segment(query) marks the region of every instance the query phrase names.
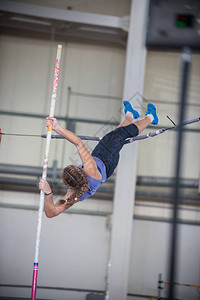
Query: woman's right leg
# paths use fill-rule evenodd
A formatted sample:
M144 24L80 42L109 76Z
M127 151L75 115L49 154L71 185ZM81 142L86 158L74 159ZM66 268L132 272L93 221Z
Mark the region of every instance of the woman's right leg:
M140 120L137 121L132 124L134 124L138 127L139 133L137 134L139 134L150 125L152 121L150 117L148 116L147 115L144 119Z
M130 115L126 115L125 118L125 120L121 123L119 127L125 127L131 124L135 124L138 128L138 134L139 134L146 128L151 124L152 120L149 116L146 116L144 119L133 122L133 119Z

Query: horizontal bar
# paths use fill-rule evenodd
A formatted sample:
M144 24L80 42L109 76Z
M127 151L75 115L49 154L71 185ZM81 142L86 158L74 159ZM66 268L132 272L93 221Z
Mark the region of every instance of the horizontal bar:
M188 125L193 123L198 122L200 121L200 117L196 117L196 118L183 121L183 123L181 124L177 124L175 127L175 128L179 128L180 126L181 125L183 126Z
M176 129L181 125L179 124L178 124L173 127L167 128L166 129L164 128L159 129L153 132L151 132L145 135L140 135L135 137L129 138L126 140L124 144L126 144L134 142L134 141L146 139L150 137L154 137L165 132L167 130L172 129ZM99 141L103 138L99 137L95 137L83 136L77 136L79 137L83 140L90 140ZM200 121L200 117L198 117L196 118L184 121L182 125L184 126L190 124ZM58 135L52 135L51 137L55 139L66 139L62 136ZM47 138L45 137L48 135L44 134L40 136L43 138Z
M137 140L147 139L145 138L147 138L156 136L163 133L167 130L175 129L179 128L181 124L178 124L174 126L169 128L162 128L156 131L151 133L151 132L145 135L139 136L134 137L126 140L125 144L133 142ZM197 122L199 122L200 121L200 117L197 117L193 119L186 120L182 123L182 127L183 126Z
M84 140L99 141L103 138L100 137L87 136L77 135L80 139ZM51 135L51 138L54 139L65 139L63 136L59 135ZM42 138L46 138L47 136L46 134L42 134L41 136Z
M150 137L153 137L159 134L161 134L165 132L165 129L163 128L161 129L160 129L156 131L151 133L151 132L145 135L142 135L130 138L125 141L125 144L131 143L135 141L146 139Z

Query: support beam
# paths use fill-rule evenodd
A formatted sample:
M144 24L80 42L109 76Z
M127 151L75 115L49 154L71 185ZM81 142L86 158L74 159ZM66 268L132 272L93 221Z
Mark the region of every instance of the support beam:
M0 0L0 10L9 12L10 13L21 14L25 16L31 16L40 18L44 18L54 20L64 21L76 23L80 23L86 25L91 25L104 27L117 28L122 28L122 18L113 16L104 15L88 13L54 8L41 6L36 5L4 0Z
M126 44L129 21L129 16L120 17L105 15L81 12L69 10L60 9L49 7L11 1L1 0L0 3L0 26L4 28L14 28L20 30L33 31L45 33L50 33L53 27L55 30L55 34L67 37L84 38L117 43L124 45Z
M117 173L114 202L112 225L111 248L110 261L111 259L111 269L108 295L107 299L112 300L126 300L128 291L129 268L130 262L130 251L132 235L132 230L133 222L132 218L134 206L136 179L137 157L137 144L133 143L124 147L122 151ZM124 99L128 99L132 94L143 93L143 86L145 70L146 51L145 44L145 37L147 16L148 0L132 0L129 32L127 49L124 88Z

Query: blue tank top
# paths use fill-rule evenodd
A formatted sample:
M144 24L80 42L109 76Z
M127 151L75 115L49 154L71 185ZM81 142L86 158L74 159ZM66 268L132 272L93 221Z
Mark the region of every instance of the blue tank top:
M102 180L99 180L92 177L86 174L88 182L88 185L89 191L85 191L85 193L80 197L80 201L82 201L91 196L95 194L95 193L102 183L106 181L107 178L106 173L106 168L104 164L99 158L95 157L93 157L94 160L96 164L98 169L102 176ZM80 168L84 167L83 166L83 163L82 165L77 166Z

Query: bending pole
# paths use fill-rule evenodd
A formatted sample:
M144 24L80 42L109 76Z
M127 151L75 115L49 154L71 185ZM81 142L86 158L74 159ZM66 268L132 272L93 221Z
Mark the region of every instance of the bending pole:
M31 300L35 300L36 298L37 281L38 271L39 248L40 244L41 229L42 223L42 217L44 206L44 193L41 189L40 194L40 202L38 216L37 234L36 237L35 256L33 270L32 289ZM58 80L60 64L62 45L58 45L57 49L56 62L55 70L54 75L53 88L51 100L50 112L49 116L52 117L54 116L55 105L56 99L56 95ZM49 152L51 137L51 132L52 130L50 125L48 128L48 130L46 144L45 157L44 155L43 169L42 178L46 180L48 162Z

